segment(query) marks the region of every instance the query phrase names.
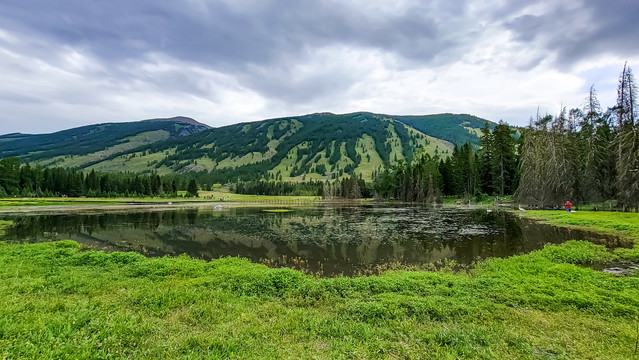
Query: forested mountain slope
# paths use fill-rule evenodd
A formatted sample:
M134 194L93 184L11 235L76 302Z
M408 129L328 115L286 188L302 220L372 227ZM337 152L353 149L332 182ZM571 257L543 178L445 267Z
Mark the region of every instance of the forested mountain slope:
M192 119L184 117L165 118L121 123L105 123L80 127L49 134L40 134L34 135L17 133L0 136L0 158L15 156L20 156L25 161L34 161L46 166L76 167L81 168L90 163L98 161L112 155L127 152L158 141L187 136L211 128Z
M369 179L374 172L403 159L410 160L416 151L423 151L431 155L448 156L454 145L467 142L478 143L477 133L487 120L468 115L445 114L422 116L396 116L359 112L347 114L320 113L237 124L205 130L181 137L174 132L159 139L152 138L160 129L139 132L136 144L140 143L140 136L146 137L141 146L122 146L129 142L110 140L120 146L116 151L104 152L106 140L100 138L101 146L89 143L84 151L78 148L66 152L62 149L50 150L46 153L20 153L20 149L5 150L11 146L6 141L16 135L0 136L0 149L2 156L16 155L45 166L61 166L108 172L127 170L142 173L156 172L160 174L195 172L205 172L225 183L240 178L248 181L263 178L292 180L326 179L354 173ZM492 128L496 124L488 122Z
M445 140L457 145L462 145L467 142L475 144L478 142L479 131L487 121L478 117L466 114L448 114L441 114L414 116L394 116L393 118L424 133L437 138ZM491 131L496 124L490 123ZM460 126L466 130L461 132Z

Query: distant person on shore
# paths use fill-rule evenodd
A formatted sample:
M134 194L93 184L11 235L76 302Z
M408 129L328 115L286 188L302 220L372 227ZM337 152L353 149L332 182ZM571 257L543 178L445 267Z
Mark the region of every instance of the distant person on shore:
M565 204L564 203L567 213L569 214L571 213L572 203L571 205L570 201L566 201Z

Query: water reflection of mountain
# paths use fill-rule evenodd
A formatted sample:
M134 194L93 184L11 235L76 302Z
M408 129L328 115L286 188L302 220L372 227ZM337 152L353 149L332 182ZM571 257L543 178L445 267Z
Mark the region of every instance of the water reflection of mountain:
M382 262L399 261L412 264L432 262L447 258L463 263L470 263L479 258L508 256L537 249L549 242L556 243L575 238L584 238L585 234L524 221L504 213L489 213L485 211L463 211L451 209L394 208L373 208L351 207L329 209L321 208L299 209L286 213L267 213L255 208L236 208L224 211L208 209L191 209L122 213L44 215L21 216L13 219L17 224L5 234L6 238L32 242L62 239L71 239L98 249L113 250L133 250L152 255L176 254L185 253L198 258L210 259L226 256L241 256L256 260L300 257L315 267L323 266L326 273L351 272L360 265L374 265Z

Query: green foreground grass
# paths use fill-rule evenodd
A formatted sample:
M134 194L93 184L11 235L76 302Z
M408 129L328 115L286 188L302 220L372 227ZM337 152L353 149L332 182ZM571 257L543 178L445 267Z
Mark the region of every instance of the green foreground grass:
M531 359L633 359L639 332L639 276L618 277L582 266L595 262L615 260L639 261L639 248L613 252L600 245L575 241L510 258L484 260L468 273L399 271L371 277L318 279L290 269L273 269L241 259L229 258L206 262L185 257L150 259L136 253L107 253L83 250L75 241L32 244L0 244L0 358L179 358L296 359L300 358ZM617 234L632 234L638 217L614 219ZM576 221L577 217L562 220L560 214L527 212L526 216L546 216L551 221ZM603 229L609 218L624 214L607 213L599 220Z

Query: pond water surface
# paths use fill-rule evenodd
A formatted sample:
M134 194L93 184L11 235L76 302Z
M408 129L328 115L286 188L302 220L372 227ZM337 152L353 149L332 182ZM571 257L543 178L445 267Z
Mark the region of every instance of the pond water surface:
M132 211L1 215L0 219L15 221L1 240L35 242L71 239L92 248L108 251L122 250L139 252L149 256L187 254L193 257L207 260L227 256L239 256L277 266L303 267L310 272L320 272L323 276L350 275L378 265L394 262L411 265L421 265L451 258L460 264L470 264L475 260L491 257L504 257L540 249L547 243L560 243L572 239L598 241L602 240L594 234L549 226L525 220L506 212L489 212L485 209L398 207L332 207L294 208L284 212L265 211L273 208L247 207L231 207L219 209L209 207L171 209L149 209Z

